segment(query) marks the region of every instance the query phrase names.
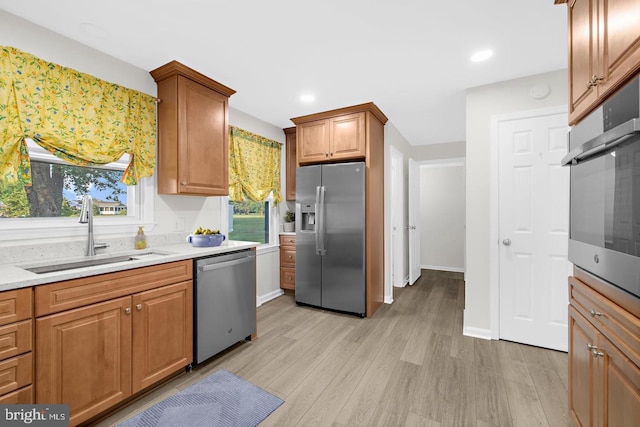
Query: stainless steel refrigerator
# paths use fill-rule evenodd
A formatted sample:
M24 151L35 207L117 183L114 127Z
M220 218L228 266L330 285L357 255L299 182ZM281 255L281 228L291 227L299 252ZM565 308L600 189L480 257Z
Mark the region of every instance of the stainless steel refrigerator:
M297 303L357 314L364 317L366 313L365 232L365 162L360 162L319 165L298 167L296 171L296 245L295 298Z

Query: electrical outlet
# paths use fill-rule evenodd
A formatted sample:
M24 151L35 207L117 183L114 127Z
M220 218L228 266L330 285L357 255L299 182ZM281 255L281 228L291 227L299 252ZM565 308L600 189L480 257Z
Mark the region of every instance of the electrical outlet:
M184 231L185 224L184 222L184 218L178 218L175 220L174 227L174 231Z

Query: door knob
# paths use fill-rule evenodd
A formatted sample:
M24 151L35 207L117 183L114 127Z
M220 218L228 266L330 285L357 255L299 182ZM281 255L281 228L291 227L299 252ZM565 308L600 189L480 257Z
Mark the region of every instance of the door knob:
M511 244L511 240L508 238L507 238L502 241L503 245L508 246L512 245Z

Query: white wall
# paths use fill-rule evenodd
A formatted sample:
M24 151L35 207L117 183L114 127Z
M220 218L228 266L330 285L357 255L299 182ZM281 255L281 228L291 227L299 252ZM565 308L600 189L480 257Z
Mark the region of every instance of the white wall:
M94 49L36 25L4 11L0 10L0 28L2 28L2 45L11 46L49 61L93 75L107 81L156 96L157 86L147 70L141 69ZM145 229L145 233L149 235L179 232L187 234L199 225L214 229L219 227L223 220L221 214L223 197L176 196L156 195L154 199L154 216L155 224L152 230ZM229 116L230 124L274 140L284 143L285 139L282 129L230 107ZM279 269L273 267L278 273L259 275L258 289L264 296L279 291ZM258 255L258 263L263 271L271 271L264 263L261 250ZM267 262L278 265L278 259L269 254ZM282 190L284 193L284 168L282 168ZM282 163L284 167L284 146ZM232 96L229 105L233 104Z
M393 287L391 273L391 264L392 260L391 245L391 209L398 209L392 205L391 170L391 145L403 155L404 173L402 179L402 200L404 200L403 212L400 217L400 225L402 233L399 239L399 243L401 247L401 253L404 254L403 261L397 274L402 277L408 276L408 231L405 229L408 222L408 211L406 204L408 193L408 161L410 157L411 146L404 137L390 121L385 124L384 131L385 145L384 180L385 184L384 193L384 220L385 224L384 228L385 236L384 248L385 258L385 303L393 303Z
M421 267L429 269L464 272L465 208L465 183L464 164L459 161L452 163L443 163L420 166L420 233Z
M490 149L491 145L491 116L567 104L567 70L551 72L485 86L467 89L466 124L466 231L466 295L464 324L465 334L490 337L490 317L492 310L499 309L490 305L490 250L491 244L498 244L491 241L490 230L491 214L490 207L491 191L490 182L491 168L497 167L491 163ZM545 99L535 99L530 96L530 89L537 84L547 84L550 88L550 93Z

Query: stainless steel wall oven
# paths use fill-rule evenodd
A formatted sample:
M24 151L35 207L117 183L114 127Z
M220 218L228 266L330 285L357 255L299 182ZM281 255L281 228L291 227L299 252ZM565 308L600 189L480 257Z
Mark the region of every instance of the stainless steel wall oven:
M579 267L594 274L640 299L640 77L637 77L572 129L569 134L569 153L563 160L563 165L570 165L570 225L569 260Z

